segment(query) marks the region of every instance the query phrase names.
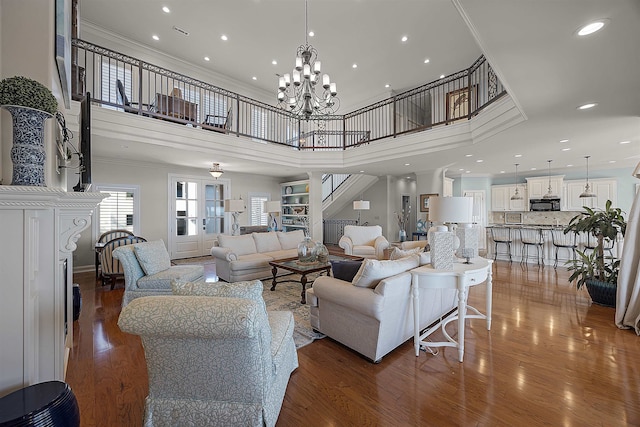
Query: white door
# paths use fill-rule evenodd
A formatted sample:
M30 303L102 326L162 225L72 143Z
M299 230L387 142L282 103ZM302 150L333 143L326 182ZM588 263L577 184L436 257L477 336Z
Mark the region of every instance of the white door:
M486 194L484 190L465 190L463 196L466 197L473 197L473 221L478 229L478 249L482 250L486 249L486 228L487 223L486 202Z
M224 202L225 196L228 192L228 180L199 179L191 177L171 176L169 194L171 205L169 215L169 245L171 259L194 257L208 255L217 235L225 232L225 223Z

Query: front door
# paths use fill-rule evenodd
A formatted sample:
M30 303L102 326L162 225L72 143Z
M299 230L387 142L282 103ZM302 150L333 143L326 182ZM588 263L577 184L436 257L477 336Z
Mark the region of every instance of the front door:
M190 177L172 176L170 180L170 195L171 205L169 219L169 243L171 259L194 257L208 255L217 235L225 232L224 198L228 191L228 182L224 180L209 180Z

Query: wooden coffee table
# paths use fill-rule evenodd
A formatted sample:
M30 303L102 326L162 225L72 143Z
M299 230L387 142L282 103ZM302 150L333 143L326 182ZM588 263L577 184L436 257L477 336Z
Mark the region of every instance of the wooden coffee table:
M320 272L324 272L329 276L331 269L330 261L349 260L364 260L363 257L344 255L329 255L329 261L324 263L318 262L308 264L299 262L297 257L270 261L269 264L272 268L272 284L271 291L275 291L277 283L287 282L293 281L297 282L297 280L284 280L276 281L277 277L278 269L282 269L290 272L290 273L279 277L284 277L298 273L301 277L300 282L302 287L301 294L301 304L306 304L306 293L307 275L313 273Z

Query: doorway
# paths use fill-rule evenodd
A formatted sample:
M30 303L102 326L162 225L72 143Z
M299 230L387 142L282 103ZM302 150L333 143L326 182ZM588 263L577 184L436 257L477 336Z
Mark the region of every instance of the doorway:
M473 221L478 229L478 250L486 250L487 247L486 242L486 228L487 224L486 203L486 194L485 190L465 190L463 194L464 197L473 197Z
M177 176L170 176L169 196L170 200L169 225L169 249L171 259L177 259L209 255L217 235L225 232L227 225L225 221L224 204L225 195L229 193L227 180L212 180L191 177Z

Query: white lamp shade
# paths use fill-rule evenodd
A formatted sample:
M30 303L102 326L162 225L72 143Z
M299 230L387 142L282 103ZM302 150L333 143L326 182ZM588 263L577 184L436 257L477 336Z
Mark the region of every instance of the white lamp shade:
M225 199L224 204L224 211L227 212L244 212L245 210L245 205L243 200L227 199Z
M473 223L473 197L433 197L429 199L429 220L434 222L451 223Z
M358 200L353 202L353 209L356 210L369 210L370 208L370 202L368 201Z
M270 213L280 212L281 209L281 205L279 201L266 201L264 204L264 211Z

